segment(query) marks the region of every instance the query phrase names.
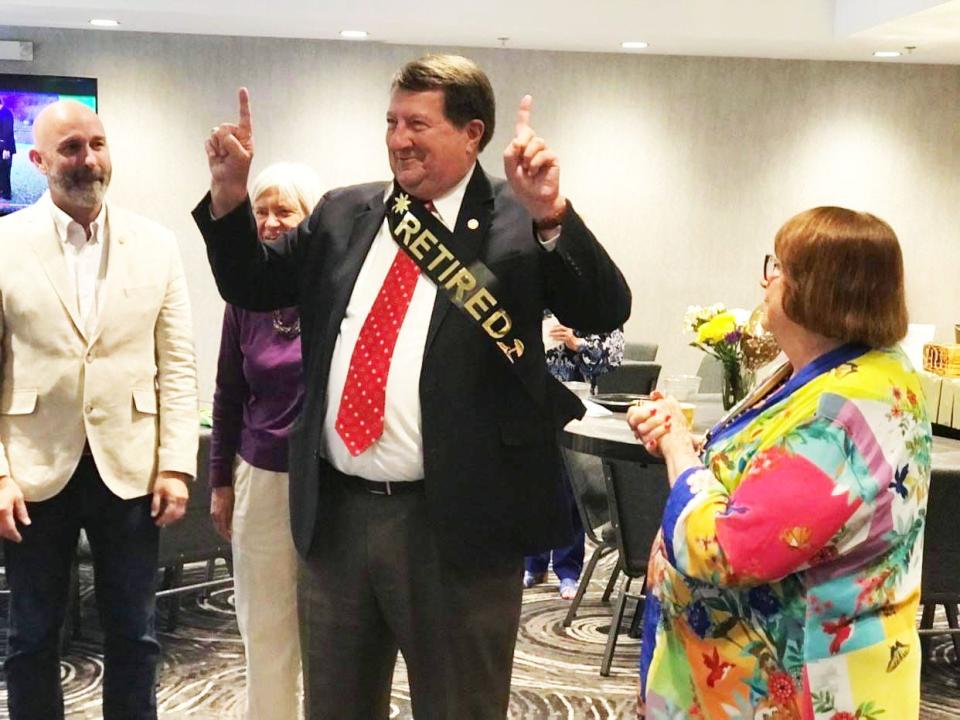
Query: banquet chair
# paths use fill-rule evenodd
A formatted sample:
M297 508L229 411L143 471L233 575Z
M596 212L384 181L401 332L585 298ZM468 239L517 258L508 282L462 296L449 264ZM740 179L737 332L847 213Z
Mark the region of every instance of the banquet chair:
M614 368L597 378L597 389L599 393L625 393L648 394L654 389L661 370L661 365L651 361L635 361L625 360L622 365Z
M629 600L635 601L634 615L629 625L635 631L642 619L646 587L646 571L649 552L660 527L663 510L669 493L666 466L660 463L654 464L604 459L603 466L612 523L617 537L622 570L624 577L620 584L620 594L612 617L600 671L601 677L609 676L614 652ZM630 594L631 583L642 576L644 580L639 594Z
M922 608L920 627L921 643L924 658L928 657L931 643L930 637L936 635L951 634L957 662L960 662L960 623L958 619L958 604L960 600L960 537L955 526L960 513L960 478L955 473L935 471L931 477L924 537L920 603ZM949 630L932 629L936 605L944 607Z
M655 343L641 342L629 342L625 342L624 355L624 360L637 361L655 361L659 346Z
M198 478L191 483L190 497L185 514L181 520L161 529L159 540L158 566L163 571L157 595L158 605L167 611L166 631L171 632L177 627L180 609L179 594L197 591L204 593L211 588L232 583L232 563L231 544L216 532L210 517L211 490L207 477L209 461L209 433L202 431L198 459ZM188 564L206 562L204 580L184 582L184 566ZM215 564L218 559L224 560L229 572L226 578L214 579Z
M705 355L702 359L696 374L701 377L701 383L699 388L699 392L704 393L718 393L722 392L723 376L723 368L721 362L716 358L710 355Z
M189 523L186 517L178 523L162 530L160 536L160 566L163 570L163 575L157 595L159 606L166 605L168 622L165 628L168 632L176 629L179 615L179 605L171 595L232 583L232 572L229 543L222 540L212 543L200 523L213 526L209 518L195 510ZM66 654L71 642L82 638L82 617L80 577L80 565L92 565L92 554L85 537L81 535L76 556L71 567L67 612L61 633L60 646L62 654ZM208 561L205 581L183 584L183 564L196 561ZM227 579L213 580L213 561L217 558L223 558L227 563L229 573ZM4 598L3 616L9 612L9 590L4 587L0 589L0 597ZM0 566L4 560L0 552Z
M196 591L204 592L211 588L232 583L232 559L230 543L219 536L215 531L209 515L211 492L207 478L210 432L203 429L200 437L197 479L191 483L190 497L184 517L179 521L162 529L159 536L158 567L163 570L157 593L158 606L167 610L166 631L174 631L179 618L178 594ZM77 554L72 567L68 610L61 638L61 650L65 653L71 639L80 639L82 630L80 572L80 565L88 567L92 564L92 553L85 532L81 531L78 543ZM189 563L206 562L205 579L184 583L184 566ZM229 572L226 578L214 579L214 562L222 558L226 563ZM2 546L0 542L0 567L3 563ZM0 595L9 592L0 588Z
M582 572L576 593L563 622L563 627L569 627L577 613L599 560L617 549L616 537L610 519L606 488L600 458L562 448L562 459L571 485L576 506L585 534L594 543L595 548ZM603 602L607 602L618 573L619 561L602 597Z

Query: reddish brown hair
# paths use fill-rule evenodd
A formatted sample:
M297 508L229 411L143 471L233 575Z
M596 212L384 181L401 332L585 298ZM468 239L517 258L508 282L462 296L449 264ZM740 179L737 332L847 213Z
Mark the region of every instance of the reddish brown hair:
M827 337L848 342L860 342L874 348L889 346L903 338L907 330L902 253L895 233L887 223L871 214L838 207L818 207L801 213L788 220L776 234L775 250L783 269L783 310L790 319L807 329Z
M399 89L414 92L437 90L443 91L445 117L456 127L461 129L474 119L480 119L485 127L479 145L479 150L483 150L493 136L495 127L495 99L493 89L487 76L474 62L461 56L430 54L405 64L395 75L391 85L391 91Z

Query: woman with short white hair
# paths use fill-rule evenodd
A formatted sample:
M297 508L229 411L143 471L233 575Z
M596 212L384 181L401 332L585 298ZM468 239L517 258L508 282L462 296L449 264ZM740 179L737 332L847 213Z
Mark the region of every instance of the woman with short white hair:
M212 491L211 514L216 530L232 543L236 612L247 661L246 720L294 719L301 716L302 680L296 598L297 559L290 529L287 464L289 429L300 413L303 392L299 311L295 306L267 312L248 311L228 304L225 310L214 400L210 468ZM255 177L250 193L259 240L268 245L307 217L320 198L318 177L309 167L296 163L274 163Z

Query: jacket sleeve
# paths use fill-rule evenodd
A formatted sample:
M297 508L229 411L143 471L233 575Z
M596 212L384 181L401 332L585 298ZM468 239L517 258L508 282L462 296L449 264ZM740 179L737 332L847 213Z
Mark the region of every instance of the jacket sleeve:
M213 405L213 422L210 451L210 467L209 480L212 487L232 486L233 482L233 466L239 445L243 419L243 409L249 395L249 388L243 373L243 355L240 338L240 330L242 311L228 304L224 313Z
M632 298L630 290L621 272L569 203L556 246L552 251L543 250L542 263L545 281L546 306L551 308L563 324L588 334L610 332L623 325L630 315Z
M3 360L4 322L3 299L2 292L0 294L0 393L2 393L2 388L3 372L2 374ZM0 442L0 477L8 476L10 472L8 460L6 454L6 450L1 440Z
M163 301L154 330L156 354L159 403L159 433L158 470L181 472L196 478L199 431L196 366L192 334L192 316L182 263L176 241L171 234L170 238L170 268Z
M191 213L206 243L208 259L220 294L229 303L248 310L266 311L297 305L299 298L298 278L302 251L315 230L323 200L297 228L287 232L280 241L268 247L258 241L256 226L249 198L231 212L218 219L212 217L210 209L210 196L209 192Z
M673 565L684 574L714 584L751 586L768 582L862 550L877 507L894 499L891 495L924 477L920 468L908 464L901 468L888 465L879 442L864 422L853 429L832 418L820 415L754 456L734 492L729 492L708 467L693 468L678 476L667 502L662 529L666 554Z

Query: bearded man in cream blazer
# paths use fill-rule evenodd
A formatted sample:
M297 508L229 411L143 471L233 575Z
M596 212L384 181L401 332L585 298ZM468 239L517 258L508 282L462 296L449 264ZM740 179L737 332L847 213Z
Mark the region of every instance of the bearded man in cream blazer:
M198 438L196 375L188 297L176 239L162 227L103 201L112 170L105 132L99 119L88 107L68 100L49 105L36 119L30 160L47 177L49 190L34 206L0 219L0 519L11 598L9 648L5 666L10 716L13 720L53 720L64 717L57 640L65 616L71 563L81 527L86 531L93 552L97 601L105 639L103 718L156 719L155 682L159 648L154 632L155 588L159 528L177 520L185 513L188 480L195 475Z

